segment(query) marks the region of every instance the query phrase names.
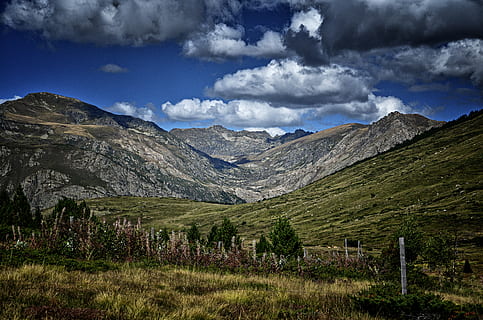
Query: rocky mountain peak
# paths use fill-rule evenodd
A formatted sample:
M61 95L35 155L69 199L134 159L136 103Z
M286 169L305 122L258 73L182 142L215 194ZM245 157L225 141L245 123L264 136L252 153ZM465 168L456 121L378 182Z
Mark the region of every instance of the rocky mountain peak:
M418 115L407 115L395 112L370 125L348 124L315 133L300 130L273 138L267 132L234 131L218 125L209 128L173 129L168 133L153 123L128 116L116 115L79 100L48 93L35 93L18 100L5 102L0 107L0 160L3 166L0 170L0 186L13 188L20 183L33 205L50 206L60 197L86 198L123 195L146 196L168 196L188 198L198 200L231 203L243 201L254 201L287 193L344 168L356 162L378 154L426 130L443 124Z
M170 133L181 139L195 148L213 157L219 158L231 162L236 162L243 158L263 152L267 150L304 136L311 133L300 129L293 133L288 133L282 136L272 137L265 131L233 131L219 125L215 125L208 128L176 129L171 130Z

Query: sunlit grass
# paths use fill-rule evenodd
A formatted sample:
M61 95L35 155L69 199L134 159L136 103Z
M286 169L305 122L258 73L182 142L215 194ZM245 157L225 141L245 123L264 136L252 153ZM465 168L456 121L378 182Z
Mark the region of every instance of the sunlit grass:
M67 272L62 268L50 266L27 265L19 268L2 267L0 271L0 318L5 319L23 319L28 315L38 315L42 309L42 314L54 319L61 315L68 319L72 319L74 314L84 319L104 318L109 319L271 319L275 318L288 319L375 319L365 314L360 313L352 307L349 296L369 286L369 281L355 281L317 282L281 276L252 276L203 272L171 267L148 269L125 265L119 270L96 273L87 273L76 271Z
M249 241L259 238L262 233L267 235L275 219L282 215L288 217L305 245L313 247L342 246L345 238L361 241L366 249L381 250L405 218L410 215L415 217L423 232L430 236L443 231L457 236L460 241L460 263L468 258L476 272L483 272L483 257L481 250L483 215L481 210L483 197L481 164L483 160L481 149L483 129L483 115L468 121L442 130L404 147L385 153L352 166L294 192L275 198L255 203L228 206L175 199L112 198L89 200L88 204L99 216L113 219L117 214L134 220L141 216L144 224L156 228L185 229L195 222L205 236L214 224L219 224L225 216L237 225L242 236Z

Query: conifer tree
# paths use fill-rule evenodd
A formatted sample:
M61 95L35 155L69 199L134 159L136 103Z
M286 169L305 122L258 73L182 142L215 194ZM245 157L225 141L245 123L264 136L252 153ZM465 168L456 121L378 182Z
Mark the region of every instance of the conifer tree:
M13 214L12 202L8 193L4 188L0 192L0 224L8 225L12 225L14 223Z
M13 224L20 226L30 227L34 227L33 220L30 205L27 198L24 193L22 187L19 185L16 190L13 199L13 203L12 203L14 218Z
M261 254L272 251L271 250L271 245L269 241L267 239L263 233L260 237L259 241L256 244L256 252L260 254Z
M290 224L288 218L284 218L280 217L275 224L269 236L272 244L272 250L275 254L280 255L287 257L293 257L302 256L302 243L299 238L295 231Z
M214 243L219 241L218 236L218 227L215 225L213 225L207 237L207 244L209 245L213 245Z
M34 226L38 228L42 227L41 226L42 220L42 214L40 209L37 205L34 215Z
M197 226L195 225L197 224L192 224L191 228L188 230L187 235L187 239L189 243L195 243L195 242L200 240L201 239L201 235Z
M235 238L235 244L238 245L240 244L240 240L238 234L237 236L238 231L236 227L231 222L228 218L224 218L224 219L221 226L218 231L218 241L222 241L225 248L231 248L232 240L234 236Z
M240 239L237 233L238 233L237 227L233 225L229 219L225 217L220 227L218 227L215 225L211 228L210 232L207 238L207 240L210 245L221 241L226 249L232 248L231 247L233 236L235 239L235 244L238 245L240 244Z
M76 201L70 198L64 197L58 201L53 210L51 215L51 219L55 219L55 217L60 217L61 213L64 211L62 218L67 221L71 215L73 217L76 219L82 219L82 218L86 219L90 218L90 209L84 201L79 204L76 203ZM95 220L97 218L91 217Z

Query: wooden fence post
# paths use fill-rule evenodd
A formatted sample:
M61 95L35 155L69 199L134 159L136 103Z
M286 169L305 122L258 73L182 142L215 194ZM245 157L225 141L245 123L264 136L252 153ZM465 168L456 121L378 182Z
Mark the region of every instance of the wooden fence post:
M253 240L252 243L253 259L254 260L256 261L257 257L256 246L256 240Z
M361 258L363 256L362 251L362 246L360 240L358 240L358 248L357 250L358 254L358 258Z
M404 237L400 237L399 239L400 253L401 273L401 279L402 295L406 295L407 293L407 284L406 267L405 252L405 248Z
M349 256L348 253L348 243L347 238L345 239L344 240L345 254L347 260Z

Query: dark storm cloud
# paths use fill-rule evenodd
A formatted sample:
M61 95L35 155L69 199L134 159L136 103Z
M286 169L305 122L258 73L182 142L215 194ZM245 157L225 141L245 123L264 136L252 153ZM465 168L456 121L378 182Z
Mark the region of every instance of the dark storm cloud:
M410 83L419 80L429 81L440 80L451 77L464 78L470 80L476 86L483 87L483 40L477 39L466 39L448 43L443 46L435 48L424 46L416 48L406 47L393 51L393 54L380 56L378 60L379 65L372 67L379 73L377 76L383 79L394 80L403 79Z
M335 1L322 1L326 3L324 15L325 19L322 29L322 37L329 50L333 53L346 49L353 50L367 50L386 47L405 45L416 46L425 44L429 45L453 41L466 38L483 38L483 1L469 0L407 0L395 1L373 0L351 0Z
M475 86L483 88L483 39L465 39L452 42L439 46L421 46L417 47L405 46L373 50L365 52L347 51L339 55L332 57L331 62L351 67L351 68L365 70L373 78L375 83L386 80L402 83L412 86L423 81L427 89L431 88L430 83L434 81L443 82L449 78L461 78L472 82ZM441 86L433 85L433 89L443 90Z
M296 53L296 55L302 58L304 64L311 66L316 66L328 63L329 59L328 56L323 47L321 40L314 37L310 36L309 32L303 27L300 31L296 32L289 30L285 36L285 40L284 43L287 49L291 50Z
M202 25L218 19L229 20L239 13L240 5L238 1L230 0L148 0L144 1L134 0L69 0L12 0L7 5L1 16L1 21L9 27L20 30L30 30L39 32L47 39L56 40L60 39L86 43L93 43L101 45L129 45L136 46L176 39L182 39L191 33L197 31Z

